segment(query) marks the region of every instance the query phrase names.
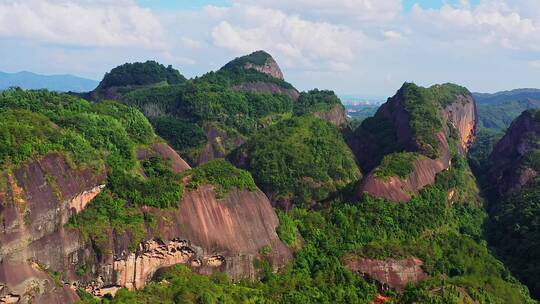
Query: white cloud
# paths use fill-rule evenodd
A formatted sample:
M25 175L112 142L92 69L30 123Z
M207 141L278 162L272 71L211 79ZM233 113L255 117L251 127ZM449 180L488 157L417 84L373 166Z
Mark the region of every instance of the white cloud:
M306 18L311 19L316 19L328 21L333 21L337 23L346 22L371 22L375 21L379 24L382 22L394 19L401 13L402 9L401 0L297 0L293 1L289 0L260 0L256 1L250 0L236 0L235 3L245 5L252 5L256 3L257 6L281 10L296 15L301 15Z
M132 46L155 49L164 47L162 39L164 31L159 21L150 10L137 6L134 1L122 0L100 0L96 1L82 0L75 1L57 0L27 0L17 1L5 0L0 3L0 37L7 37L65 45L96 47L119 47Z
M228 19L220 22L212 31L213 42L216 46L228 49L238 54L243 54L259 49L263 49L285 60L285 64L313 68L317 65L321 68L328 67L332 69L343 71L354 57L355 47L366 39L362 31L354 31L347 27L324 22L316 22L306 20L297 15L289 15L279 10L251 6L235 5L228 14Z
M431 35L440 39L467 40L489 44L508 49L521 50L540 50L540 12L536 11L536 15L529 12L530 8L539 6L537 0L524 0L519 1L483 0L478 6L467 5L453 6L446 4L440 9L436 10L430 9L423 9L417 5L413 8L412 18L418 32L427 32Z

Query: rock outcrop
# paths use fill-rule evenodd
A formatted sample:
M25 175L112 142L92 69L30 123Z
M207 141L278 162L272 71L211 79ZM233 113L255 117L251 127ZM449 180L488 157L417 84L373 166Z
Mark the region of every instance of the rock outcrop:
M248 55L236 58L230 62L225 65L221 70L234 70L236 69L253 70L258 72L269 76L276 79L282 80L284 79L283 74L277 62L273 59L271 55L264 51L260 50L261 51L256 51Z
M247 62L244 66L244 69L253 69L261 73L271 76L271 77L283 80L284 78L283 74L280 68L277 63L272 57L267 54L268 56L267 61L262 64L255 64L251 62ZM263 53L265 52L263 51L258 51Z
M51 299L63 293L55 285L50 277L33 266L35 261L59 272L65 273L67 278L75 273L70 270L70 257L78 251L83 251L85 247L78 234L67 230L63 227L71 215L82 210L90 200L102 190L106 176L105 171L97 172L93 168L82 169L72 168L61 154L52 153L40 160L31 162L10 172L1 173L6 184L0 185L0 189L5 189L0 195L0 214L2 218L2 225L0 229L0 250L1 270L10 280L0 279L0 284L5 284L13 297L43 299ZM17 278L13 272L17 272L21 277L13 281L11 279ZM33 288L37 283L41 288ZM45 300L41 303L50 303Z
M432 100L409 101L410 95L403 90L414 90L414 93L423 94L421 90L439 90L445 86L437 86L427 89L417 87L412 84L412 88L406 84L400 91L379 109L375 116L361 126L349 140L349 144L356 155L362 169L372 172L358 184L357 191L358 195L365 193L396 202L405 202L410 200L412 195L428 185L434 185L436 174L451 167L451 145L456 144L457 153L465 155L476 137L477 116L475 102L470 93L454 93L450 101ZM412 117L408 110L407 103L425 102L425 105L414 104L413 107L432 107L436 117L432 118L440 121L441 126L439 131L435 130L433 135L435 157L426 152L431 145L420 139L411 124ZM411 173L407 177L392 176L383 178L376 176L375 170L386 155L403 151L418 153L418 157L413 161ZM426 94L427 98L436 98L434 94ZM451 142L451 137L457 137Z
M272 56L264 51L257 51L248 55L236 58L221 68L220 71L231 71L233 74L238 73L247 74L247 76L236 83L233 87L234 90L241 91L261 93L282 94L289 96L294 101L298 100L300 93L291 85L284 81L284 76L279 66ZM269 77L268 81L257 76L251 74L263 74Z
M350 130L350 122L347 116L346 111L343 105L339 104L334 106L331 110L325 111L318 111L311 113L316 117L328 121L336 126L341 129L346 129Z
M352 256L346 258L344 262L345 266L351 270L360 274L368 279L375 280L378 284L380 289L384 291L389 289L393 289L402 292L408 283L417 283L428 278L428 275L422 270L423 261L413 257L405 259L391 259L381 260Z
M540 173L523 159L529 154L540 148L537 138L540 138L540 113L536 110L529 110L523 112L511 125L508 129L505 135L495 146L490 157L490 161L492 165L490 172L490 177L493 184L498 186L499 192L501 194L521 189L536 177Z
M79 299L73 289L80 286L98 296L116 292L121 287L142 288L159 270L179 263L191 266L193 270L202 274L210 274L217 270L226 272L234 279L259 277L253 262L265 251L265 257L277 270L293 258L290 250L279 240L276 231L279 222L267 197L259 190L253 191L233 189L225 197L217 196L213 186L201 185L197 189L185 190L179 209L140 208L156 217L156 223L147 229L147 239L135 250L130 250L131 234L111 231L108 239L111 250L97 252L90 242L84 239L78 230L64 227L71 215L82 211L86 206L104 187L106 179L106 171L72 168L61 154L52 153L37 161L33 161L10 172L2 173L0 197L0 212L2 223L0 234L0 301L8 302L17 300L27 304L31 298L36 303L71 303ZM137 150L137 156L141 160L157 155L169 160L174 172L181 172L191 168L172 148L165 144L160 143ZM52 278L48 270L60 273L62 281ZM77 273L82 264L89 270L83 275Z

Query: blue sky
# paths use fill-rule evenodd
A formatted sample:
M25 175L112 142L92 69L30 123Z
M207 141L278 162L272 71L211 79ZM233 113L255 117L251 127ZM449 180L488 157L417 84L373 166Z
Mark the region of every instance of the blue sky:
M13 72L24 70L45 74L73 74L98 80L110 69L125 62L153 60L172 65L188 77L194 77L219 68L233 58L261 49L268 51L279 63L288 81L301 90L315 88L332 89L341 94L372 96L390 96L407 80L426 86L437 83L452 82L467 86L471 91L490 92L515 88L540 86L540 0L365 0L146 0L2 0L0 7L0 25L0 71ZM416 2L420 9L411 10Z

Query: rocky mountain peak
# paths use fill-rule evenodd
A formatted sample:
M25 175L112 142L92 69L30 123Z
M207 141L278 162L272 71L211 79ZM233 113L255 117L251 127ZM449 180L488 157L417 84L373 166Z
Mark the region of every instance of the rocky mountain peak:
M254 70L278 79L283 80L284 78L283 74L279 66L272 56L263 50L260 50L245 56L239 57L226 64L222 69L229 70L239 69L250 70Z
M538 174L539 169L535 161L540 150L540 110L526 110L511 124L504 137L496 144L492 153L490 156L490 160L493 165L491 175L492 181L499 184L499 190L503 193L507 191L519 190L535 178Z

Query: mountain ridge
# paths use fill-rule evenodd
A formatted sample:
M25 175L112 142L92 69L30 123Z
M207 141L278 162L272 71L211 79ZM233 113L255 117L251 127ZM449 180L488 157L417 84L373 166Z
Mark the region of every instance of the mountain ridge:
M6 89L10 87L20 87L26 89L48 89L52 91L59 91L66 92L70 91L75 92L83 92L91 90L96 87L99 82L94 80L81 77L69 74L61 74L47 75L39 74L27 71L22 71L13 73L1 72L0 70L0 90Z

